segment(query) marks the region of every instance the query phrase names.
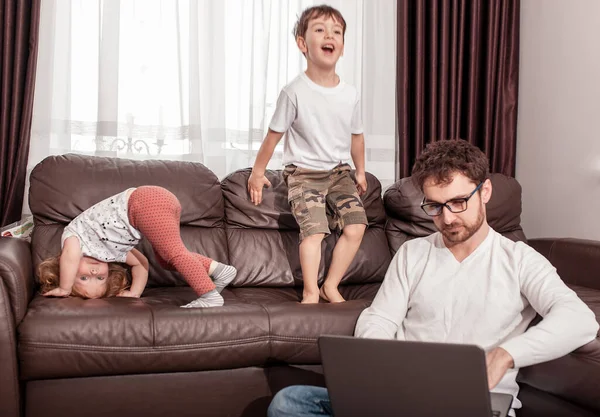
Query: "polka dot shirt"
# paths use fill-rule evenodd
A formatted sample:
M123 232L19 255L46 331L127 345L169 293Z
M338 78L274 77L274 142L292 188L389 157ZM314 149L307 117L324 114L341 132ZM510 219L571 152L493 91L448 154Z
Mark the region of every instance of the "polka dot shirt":
M128 216L128 209L129 191L134 189L130 189L99 202L83 212L70 222L65 228L61 238L61 249L66 239L71 236L76 236L79 240L83 255L91 257L104 262L125 262L127 253L139 243L142 234L129 223Z

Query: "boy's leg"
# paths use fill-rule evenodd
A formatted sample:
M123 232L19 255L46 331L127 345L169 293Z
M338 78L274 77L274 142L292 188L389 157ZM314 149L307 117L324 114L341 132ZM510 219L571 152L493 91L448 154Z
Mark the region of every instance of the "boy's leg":
M362 202L358 194L355 183L350 176L350 167L346 164L333 169L331 190L327 196L327 202L342 231L341 235L334 249L330 266L325 280L320 292L322 298L331 302L341 302L345 301L339 292L338 286L356 254L360 246L366 227L368 223Z
M326 388L314 386L302 386L298 385L287 387L278 392L273 399L268 409L267 417L303 417L326 416L332 416L333 414L328 393Z
M302 241L299 248L300 254L300 261L304 286L302 303L319 303L318 273L321 259L321 243L325 235L321 233L306 237Z
M315 171L287 166L284 174L288 187L288 199L290 203L292 213L300 228L300 245L299 249L301 266L304 284L302 303L319 303L318 275L321 258L321 243L325 235L330 233L326 213L325 197L329 183L329 171Z
M332 259L327 276L320 291L321 298L331 302L343 302L345 300L339 292L338 287L341 280L346 272L359 248L366 226L361 224L352 224L344 227L343 231L333 251Z
M131 223L141 234L147 238L161 262L170 265L181 274L186 281L200 296L206 299L197 306L208 307L223 305L223 299L215 289L215 285L210 278L207 271L212 261L211 259L188 251L181 239L180 232L180 219L181 207L176 197L166 189L154 186L142 186L132 193L129 202L129 218Z

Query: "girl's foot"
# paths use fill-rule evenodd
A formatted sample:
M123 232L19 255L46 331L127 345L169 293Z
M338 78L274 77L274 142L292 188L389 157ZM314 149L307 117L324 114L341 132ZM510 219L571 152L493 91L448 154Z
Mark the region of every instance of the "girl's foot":
M235 279L237 272L236 268L232 266L220 263L213 260L210 266L209 271L209 275L215 284L217 292L221 293L224 288L228 285Z
M223 298L216 289L202 295L198 298L188 304L181 306L183 308L201 308L216 307L223 306L224 302Z

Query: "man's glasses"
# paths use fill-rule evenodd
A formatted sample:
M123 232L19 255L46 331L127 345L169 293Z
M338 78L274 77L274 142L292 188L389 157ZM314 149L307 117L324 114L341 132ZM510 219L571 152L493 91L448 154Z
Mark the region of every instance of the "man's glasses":
M461 198L456 198L448 201L444 203L439 203L435 202L431 203L425 203L425 196L424 198L421 207L426 214L430 216L438 216L442 214L444 206L451 212L454 213L459 213L463 212L467 210L467 203L470 198L478 191L485 181L482 181L467 197Z

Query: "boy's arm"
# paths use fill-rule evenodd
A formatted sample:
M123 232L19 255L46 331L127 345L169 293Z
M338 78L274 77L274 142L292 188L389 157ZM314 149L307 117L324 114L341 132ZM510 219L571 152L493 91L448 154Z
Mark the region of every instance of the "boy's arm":
M358 191L359 195L365 194L367 190L367 184L365 172L365 155L364 138L364 134L352 134L351 153L352 158L356 169L355 173Z
M284 132L276 132L270 129L269 130L258 152L255 163L248 181L248 189L252 203L256 205L260 204L262 200L262 192L263 186L270 187L272 183L264 176L266 167L273 154L274 150L276 146L283 136Z
M133 297L139 298L141 295L147 283L149 266L148 260L142 253L135 249L133 249L127 254L126 261L127 265L131 266L132 283L130 289L122 292L117 296Z
M65 297L70 295L74 284L82 255L79 239L75 236L69 236L64 242L63 248L60 256L59 265L60 276L59 279L60 283L58 287L43 294L45 296L52 296Z

